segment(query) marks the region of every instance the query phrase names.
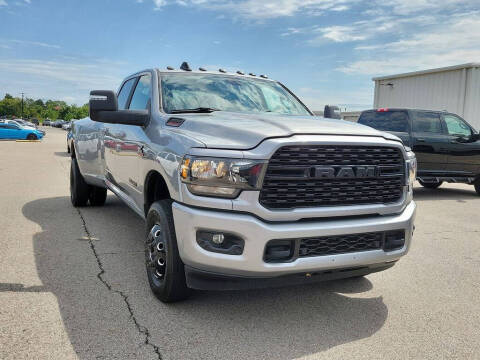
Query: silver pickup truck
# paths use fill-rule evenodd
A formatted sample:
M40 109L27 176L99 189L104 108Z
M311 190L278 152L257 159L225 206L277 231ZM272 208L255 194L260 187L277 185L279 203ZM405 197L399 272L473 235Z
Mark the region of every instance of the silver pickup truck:
M242 289L305 283L349 277L358 277L389 268L408 251L412 238L416 205L412 199L412 188L416 170L416 156L395 136L353 123L316 117L295 95L279 82L251 74L191 70L186 63L179 69L149 69L126 77L117 92L101 90L91 92L90 117L74 122L71 145L71 201L74 206L99 206L105 203L108 188L146 221L145 254L147 277L152 290L161 301L170 302L187 298L190 289L222 290Z

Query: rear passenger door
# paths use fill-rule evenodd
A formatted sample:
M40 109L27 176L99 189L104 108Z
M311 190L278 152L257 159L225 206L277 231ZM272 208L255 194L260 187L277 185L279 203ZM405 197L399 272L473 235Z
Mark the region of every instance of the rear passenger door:
M106 164L111 176L114 180L115 184L138 205L144 200L139 189L140 185L139 182L140 162L143 156L142 144L145 136L143 127L134 125L112 124L108 124L108 129L105 135L106 148L105 149ZM119 92L118 99L118 103L119 109L130 110L142 110L149 109L151 103L152 81L152 75L149 73L143 73L136 76L126 81Z
M441 119L440 113L423 111L410 111L412 122L412 148L416 155L418 163L418 171L419 175L433 173L443 173L446 169L447 164L448 138L444 130Z
M124 129L123 130L124 125L116 124L109 124L105 123L104 137L103 138L106 176L108 180L125 192L125 184L122 183L122 179L126 176L122 173L125 171L121 157L121 151L122 144L126 136ZM118 109L123 110L128 109L128 105L133 91L135 87L138 77L132 77L123 83L117 95L118 103Z

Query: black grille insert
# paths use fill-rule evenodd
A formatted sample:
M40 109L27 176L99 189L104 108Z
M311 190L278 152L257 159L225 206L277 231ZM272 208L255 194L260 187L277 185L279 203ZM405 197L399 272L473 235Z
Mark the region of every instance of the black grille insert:
M341 254L355 252L371 250L381 249L383 244L383 232L377 232L373 233L354 234L335 236L330 236L300 239L299 257L321 256L328 255Z
M288 209L302 207L335 206L380 203L384 204L397 202L401 199L405 173L403 156L401 151L397 148L381 146L353 146L308 145L304 146L286 146L277 150L270 160L264 180L260 196L260 202L264 207L274 209Z
M334 255L375 250L383 249L385 251L390 251L399 249L403 247L405 243L405 230L394 230L385 232L374 232L351 234L314 237L291 239L279 239L269 241L266 246L264 260L267 262L286 262L293 261L298 258ZM290 256L272 257L272 250L276 250L279 245L288 245ZM288 255L286 251L284 255Z

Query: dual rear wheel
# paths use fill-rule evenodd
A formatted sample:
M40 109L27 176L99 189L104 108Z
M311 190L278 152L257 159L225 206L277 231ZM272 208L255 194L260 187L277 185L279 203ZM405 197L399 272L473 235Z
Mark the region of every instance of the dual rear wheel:
M76 207L80 207L85 206L89 203L93 206L101 206L105 203L107 195L107 189L95 186L90 185L86 183L79 169L76 159L72 158L71 162L70 177L70 194L72 205Z

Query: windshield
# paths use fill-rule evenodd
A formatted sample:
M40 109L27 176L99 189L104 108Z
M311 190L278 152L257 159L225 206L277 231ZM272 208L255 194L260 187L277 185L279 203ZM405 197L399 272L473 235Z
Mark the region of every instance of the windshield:
M212 74L183 74L162 74L162 90L163 108L168 113L188 109L209 108L217 110L236 112L253 112L257 113L266 112L293 115L310 115L306 108L285 89L276 82L264 80Z

